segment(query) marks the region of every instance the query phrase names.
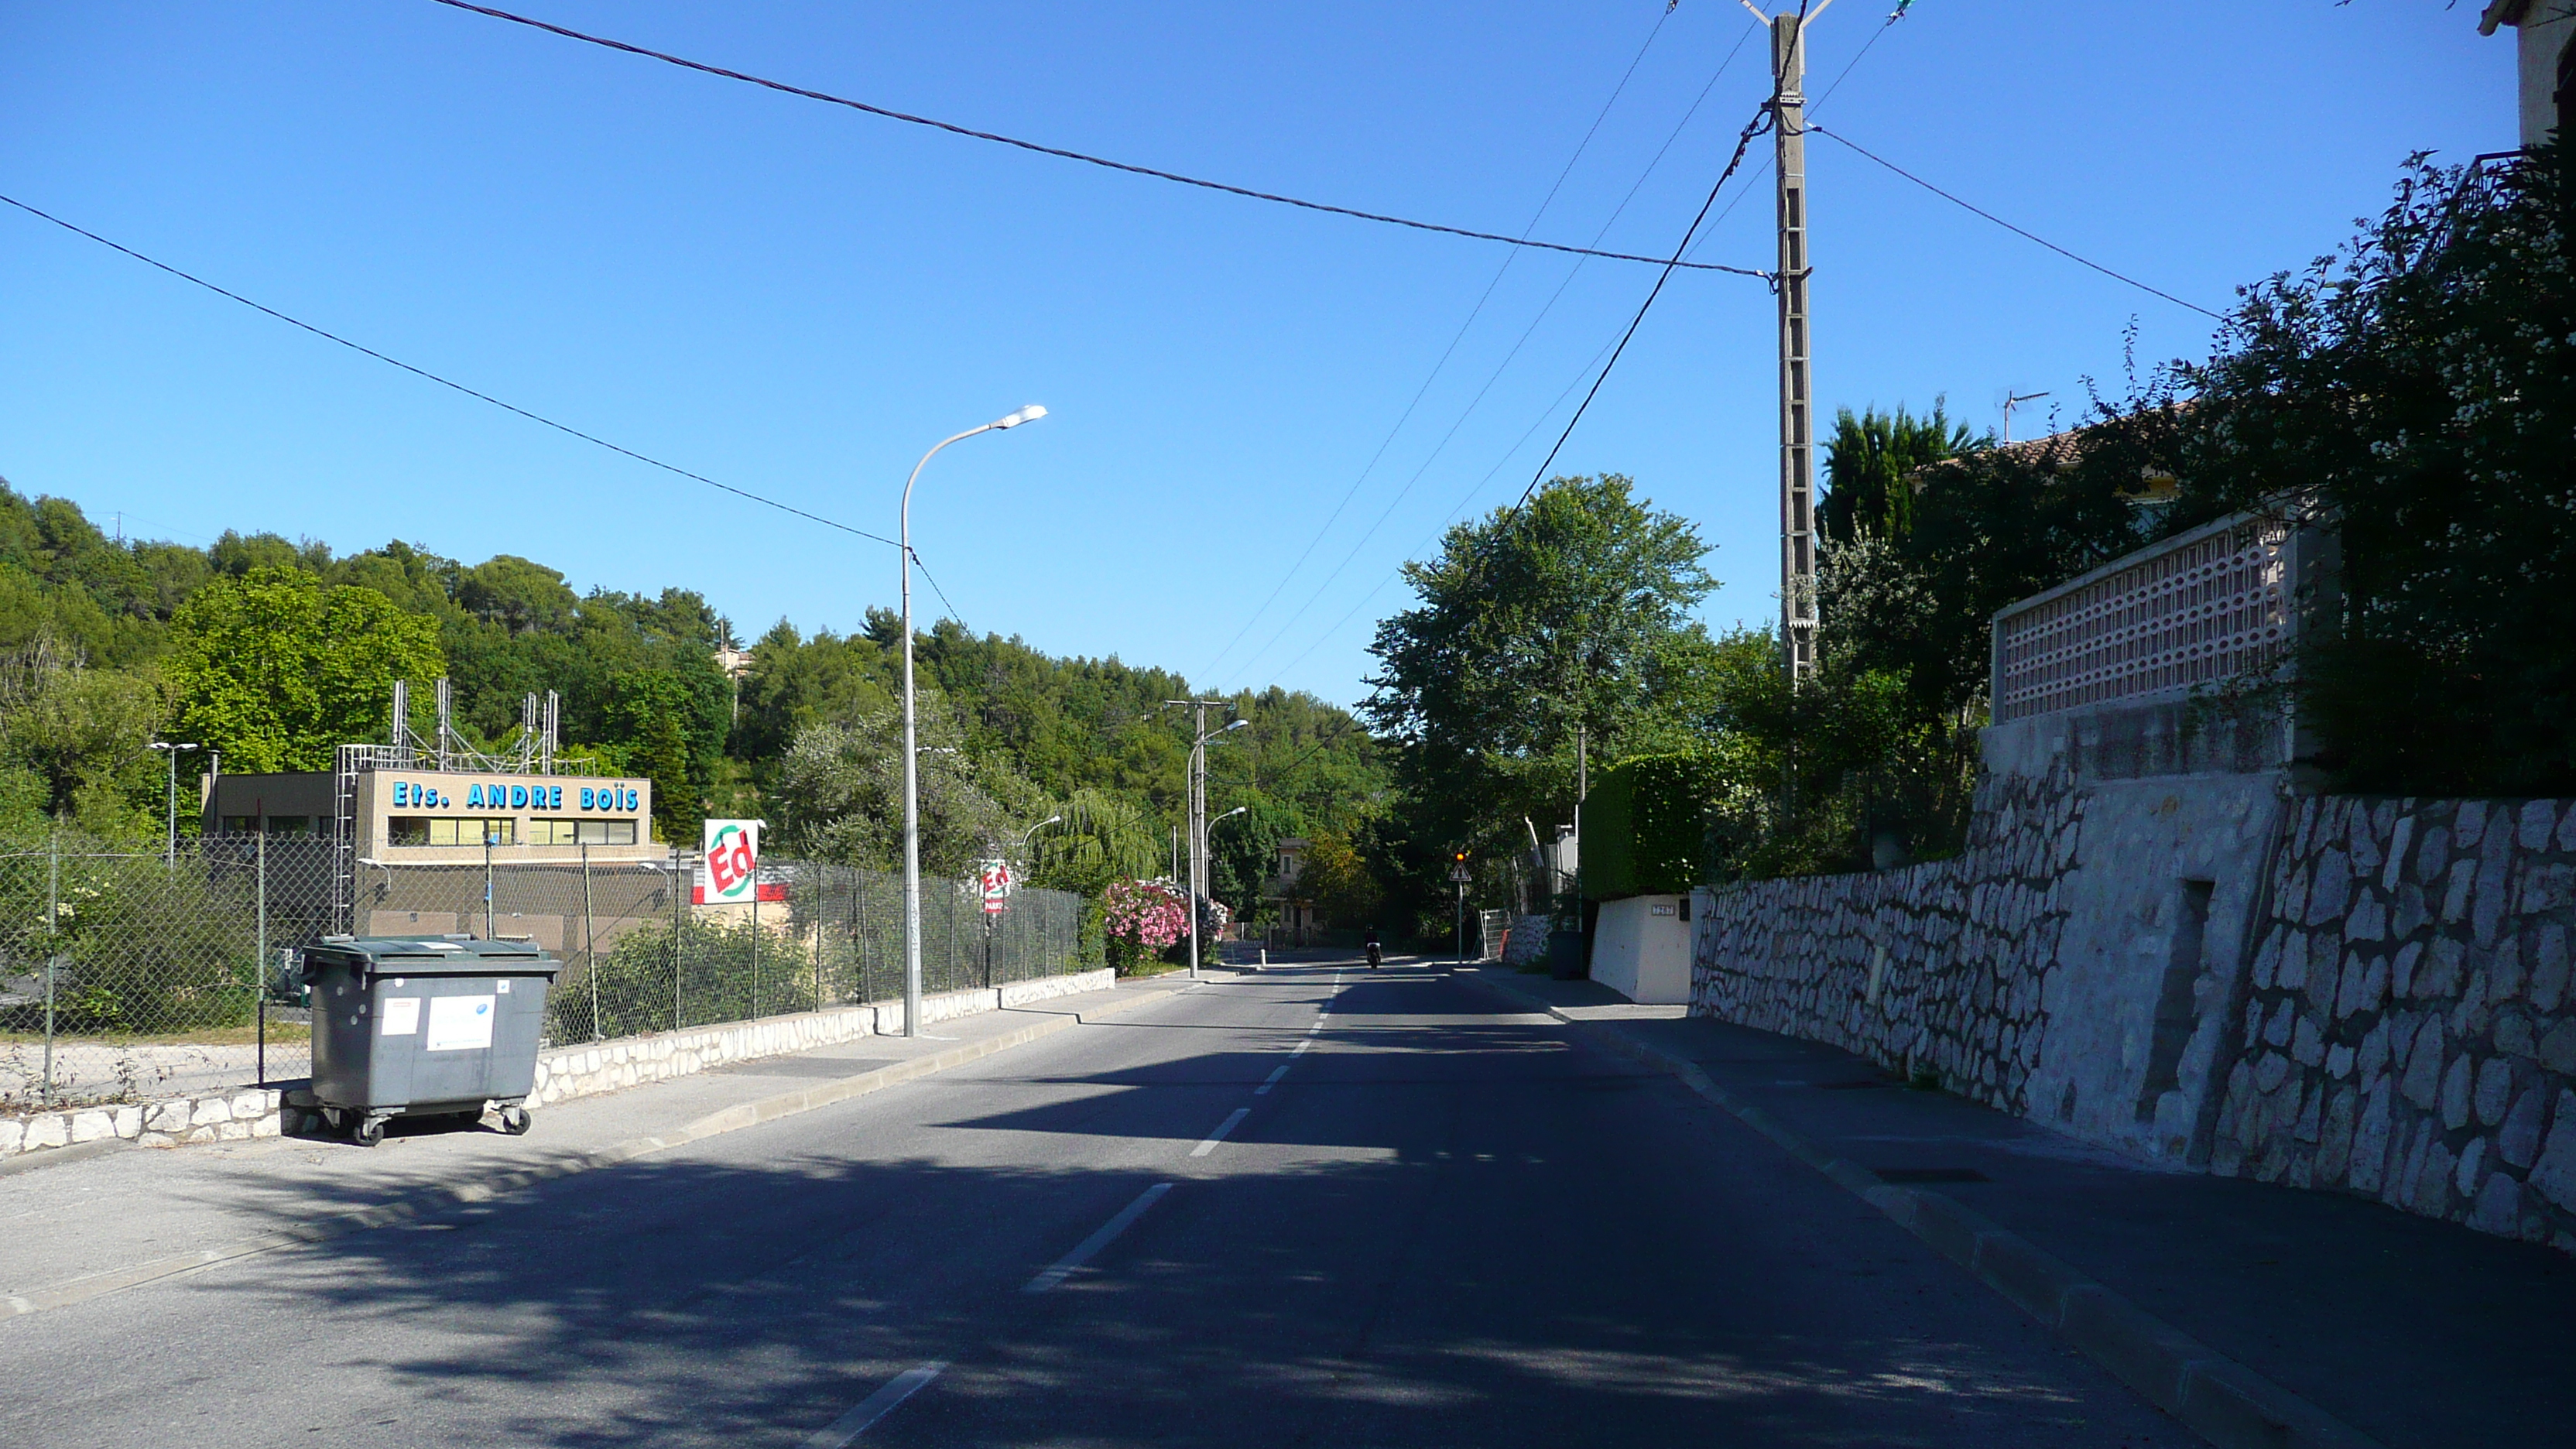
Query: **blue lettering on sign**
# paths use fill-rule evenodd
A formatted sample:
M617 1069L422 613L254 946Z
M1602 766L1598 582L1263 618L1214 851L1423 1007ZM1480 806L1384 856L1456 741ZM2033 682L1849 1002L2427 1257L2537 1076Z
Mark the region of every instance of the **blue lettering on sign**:
M481 808L483 804L482 787L478 784L470 787L467 802L468 808Z
M559 786L548 787L548 804L546 808L553 810L559 810L563 808L562 803L563 789Z
M408 783L396 781L392 789L392 802L394 806L400 807L409 804L408 794L409 788Z
M586 810L594 808L595 789L591 787L582 787L579 796L579 808Z
M528 788L523 786L514 785L509 787L510 797L510 808L517 809L524 809L528 807Z

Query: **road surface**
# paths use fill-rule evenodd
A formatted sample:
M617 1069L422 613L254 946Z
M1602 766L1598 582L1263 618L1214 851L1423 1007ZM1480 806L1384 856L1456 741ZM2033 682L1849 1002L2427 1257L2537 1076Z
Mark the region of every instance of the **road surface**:
M1351 964L1239 975L913 1083L398 1228L375 1229L0 1323L0 1443L54 1446L799 1445L1545 1445L2166 1446L2197 1442L1879 1214L1661 1076L1603 1054L1431 966Z

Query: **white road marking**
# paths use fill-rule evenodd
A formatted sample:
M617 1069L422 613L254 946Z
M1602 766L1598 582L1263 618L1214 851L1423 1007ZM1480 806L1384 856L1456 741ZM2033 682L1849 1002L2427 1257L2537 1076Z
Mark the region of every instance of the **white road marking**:
M1129 1227L1175 1185L1166 1181L1154 1185L1068 1253L1024 1285L1023 1291L1032 1294L1048 1292L1059 1286Z
M1313 1043L1310 1039L1305 1041L1301 1041L1292 1052L1291 1056L1301 1055L1311 1047Z
M945 1369L947 1363L935 1361L904 1371L865 1400L805 1441L806 1449L845 1449L862 1435L876 1422L938 1377Z
M1271 1073L1264 1083L1255 1089L1255 1095L1266 1095L1289 1071L1288 1064L1282 1064Z
M1225 1119L1209 1137L1192 1149L1190 1156L1194 1158L1207 1156L1249 1113L1249 1108L1238 1108Z

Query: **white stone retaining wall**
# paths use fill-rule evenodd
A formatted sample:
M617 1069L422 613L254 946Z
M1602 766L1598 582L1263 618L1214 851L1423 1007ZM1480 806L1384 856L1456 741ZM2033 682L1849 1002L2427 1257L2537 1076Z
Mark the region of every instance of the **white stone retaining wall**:
M696 1073L727 1063L796 1052L903 1029L903 1004L898 1000L549 1049L540 1053L531 1104L540 1106ZM104 1105L0 1119L0 1157L115 1138L156 1147L279 1135L282 1092L243 1088L142 1104ZM1074 994L1111 989L1115 974L1103 969L923 997L923 1025Z
M2576 1252L2576 993L2570 990L2570 934L2576 931L2576 800L2467 801L2319 798L2302 801L2271 873L2272 899L2256 952L2236 1059L2228 1072L2210 1168L2224 1174L2370 1195L2405 1210Z
M1844 1048L1894 1069L1935 1071L1949 1089L2015 1113L2026 1113L2045 1026L2044 1002L2065 917L2057 884L2074 864L2082 821L2079 800L2061 771L2043 778L2001 777L1982 790L1970 849L1960 858L1875 874L1803 877L1703 889L1695 894L1692 1012Z

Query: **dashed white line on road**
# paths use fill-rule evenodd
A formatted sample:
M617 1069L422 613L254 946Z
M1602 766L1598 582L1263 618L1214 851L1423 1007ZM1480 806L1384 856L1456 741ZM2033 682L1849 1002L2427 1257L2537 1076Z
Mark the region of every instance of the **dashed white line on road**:
M1166 1181L1151 1187L1073 1249L1024 1285L1023 1292L1034 1294L1047 1292L1059 1286L1129 1227L1175 1185Z
M1289 1071L1289 1065L1284 1063L1272 1072L1262 1085L1255 1089L1255 1095L1266 1095Z
M858 1405L805 1441L806 1449L845 1449L888 1413L937 1378L948 1365L935 1361L923 1364L898 1375Z
M1310 1039L1299 1043L1291 1053L1291 1056L1301 1055L1313 1045L1313 1041Z
M1211 1135L1192 1149L1190 1156L1194 1158L1207 1156L1249 1113L1250 1108L1238 1108L1219 1125Z

